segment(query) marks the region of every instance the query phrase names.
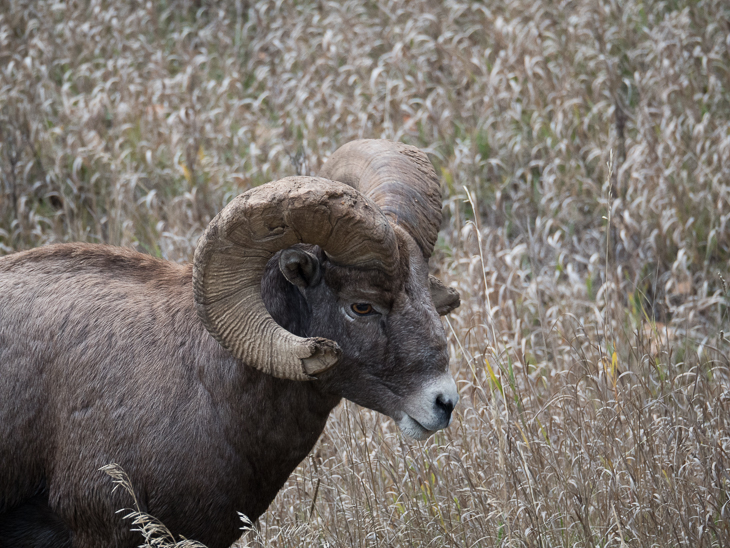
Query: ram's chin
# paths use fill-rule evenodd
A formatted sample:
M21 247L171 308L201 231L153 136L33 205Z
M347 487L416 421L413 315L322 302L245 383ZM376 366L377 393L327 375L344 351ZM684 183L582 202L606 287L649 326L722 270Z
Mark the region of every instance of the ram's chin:
M399 428L406 436L416 440L425 440L436 431L426 429L418 422L407 414L404 414L399 420L395 421Z

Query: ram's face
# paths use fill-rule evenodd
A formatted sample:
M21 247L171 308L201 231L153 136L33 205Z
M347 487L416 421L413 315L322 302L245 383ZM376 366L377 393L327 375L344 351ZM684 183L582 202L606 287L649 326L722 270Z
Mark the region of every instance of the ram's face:
M422 439L450 424L452 411L458 400L456 385L448 370L449 361L444 330L430 293L427 264L414 242L408 237L399 239L400 268L397 276L387 277L376 271L363 271L334 265L320 252L315 259L317 264L309 268L319 269L319 274L301 291L312 312L306 335L322 337L338 342L343 356L334 367L318 376L317 382L326 390L392 417L404 433L416 439Z
M444 331L438 316L458 306L459 295L428 275L427 262L434 248L442 218L441 186L427 155L413 146L386 140L360 140L345 144L332 154L322 170L322 177L289 177L251 189L231 201L210 223L196 249L193 271L193 290L198 317L211 335L238 360L264 373L295 381L314 381L321 390L344 397L393 417L407 434L419 438L448 425L458 397L449 373Z

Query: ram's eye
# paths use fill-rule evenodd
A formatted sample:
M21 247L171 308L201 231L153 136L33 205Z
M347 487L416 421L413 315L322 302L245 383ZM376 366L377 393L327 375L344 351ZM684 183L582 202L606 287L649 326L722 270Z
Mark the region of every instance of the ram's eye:
M351 305L351 308L354 313L358 315L363 316L371 314L374 312L372 305L365 303L356 303Z

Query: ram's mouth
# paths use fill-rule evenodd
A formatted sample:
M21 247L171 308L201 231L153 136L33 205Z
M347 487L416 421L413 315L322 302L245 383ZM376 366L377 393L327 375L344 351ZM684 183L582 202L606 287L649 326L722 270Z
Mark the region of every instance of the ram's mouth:
M401 431L407 436L416 440L424 440L434 434L436 430L430 430L426 428L420 423L408 414L404 413L402 417L396 421L396 423Z

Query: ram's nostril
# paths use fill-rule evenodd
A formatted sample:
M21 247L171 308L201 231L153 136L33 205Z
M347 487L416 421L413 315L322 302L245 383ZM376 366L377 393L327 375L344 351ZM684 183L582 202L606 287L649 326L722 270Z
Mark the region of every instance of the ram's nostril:
M442 410L446 413L447 417L450 416L455 406L455 404L447 395L443 394L439 394L436 399L436 404L438 408Z

